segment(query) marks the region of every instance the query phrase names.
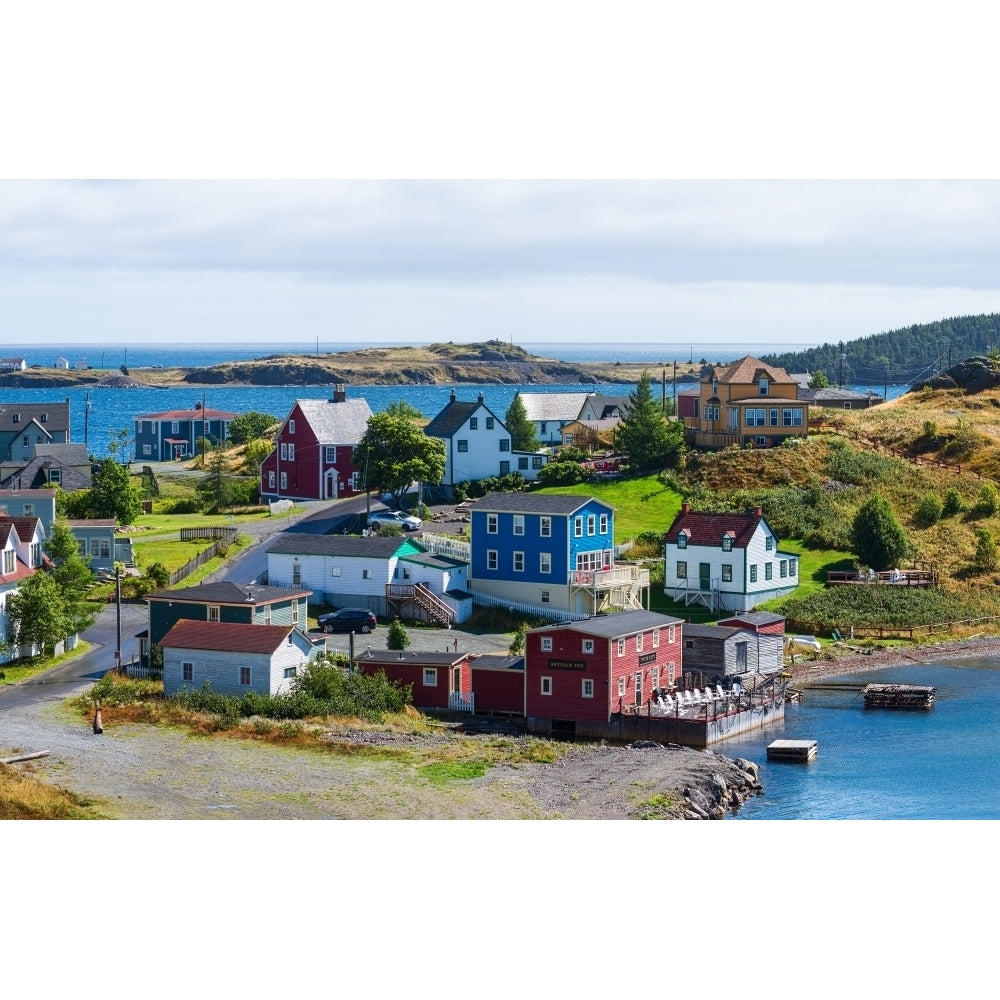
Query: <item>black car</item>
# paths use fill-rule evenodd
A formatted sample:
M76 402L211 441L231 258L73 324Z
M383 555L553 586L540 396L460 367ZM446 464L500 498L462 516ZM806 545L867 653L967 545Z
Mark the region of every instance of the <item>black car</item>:
M318 616L317 623L324 633L347 632L359 632L365 634L369 633L375 629L377 624L376 615L369 610L357 608L344 608L334 612Z

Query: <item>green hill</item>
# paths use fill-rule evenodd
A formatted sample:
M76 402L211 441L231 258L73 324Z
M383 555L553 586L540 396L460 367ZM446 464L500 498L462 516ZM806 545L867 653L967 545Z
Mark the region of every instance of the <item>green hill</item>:
M933 323L916 325L836 344L827 344L803 351L762 355L761 359L793 373L825 371L831 385L839 384L842 371L844 384L889 382L911 384L920 381L969 357L987 354L1000 347L1000 313L944 319Z

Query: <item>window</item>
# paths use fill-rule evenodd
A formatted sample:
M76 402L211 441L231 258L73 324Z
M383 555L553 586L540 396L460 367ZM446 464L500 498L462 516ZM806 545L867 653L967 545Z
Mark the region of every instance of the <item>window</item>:
M107 559L111 558L110 549L110 543L107 538L103 538L99 540L100 542L100 558Z
M618 680L618 694L619 698L623 697L625 693L625 689L626 683L625 677L620 677Z
M220 606L216 605L210 605L207 609L207 620L211 622L220 622Z
M727 409L729 428L735 432L739 430L739 412L738 408L732 407Z
M687 534L683 531L680 531L677 537L677 545L678 549L686 549L688 540Z
M50 483L58 484L61 483L61 469L57 468L50 468L48 471Z
M552 680L551 676L543 676L541 679L541 695L552 695Z
M287 490L287 474L284 470L280 474L280 490Z
M496 571L498 568L498 551L493 549L487 551L487 569L491 571Z
M851 410L852 406L851 401L845 401L843 404L843 409L846 410Z
M142 447L142 453L145 457L151 455L152 450L150 444L144 444Z
M362 579L372 579L372 569L364 569L362 572Z
M275 486L276 480L276 476L274 471L270 470L268 473L268 488L272 490Z
M773 577L773 564L769 562L765 564L765 580L771 580Z
M595 515L588 515L587 520L587 532L588 536L593 536L596 531L596 519Z
M803 412L802 408L786 408L782 410L782 422L784 426L802 426L803 420Z
M676 565L676 574L678 579L687 579L687 561L678 561Z
M732 582L732 564L722 564L721 571L721 578L722 582Z
M608 514L601 514L599 522L599 531L602 535L608 533Z
M251 667L240 667L240 686L249 686L251 683Z
M770 426L775 427L779 425L779 412L777 408L771 408L769 411L769 422Z
M478 430L478 417L471 417L469 420L469 430Z
M660 633L659 627L653 629L652 634L652 647L655 649L659 647Z
M302 575L301 564L295 561L292 568L292 583L293 587L300 587Z
M99 539L91 538L90 541L90 553L91 557L98 558L100 554L100 544Z
M544 422L540 422L540 434L545 435L547 432L547 422L542 421Z
M518 458L518 467L519 471L528 469L528 456L523 456Z
M294 678L297 674L297 668L294 666L284 668L283 675L284 679Z
M272 610L270 605L265 605L264 610L264 624L270 625L272 623L271 616L271 612Z
M291 418L288 422L288 428L289 434L295 434L295 420Z
M583 519L580 515L574 519L574 537L583 537Z
M540 537L551 537L551 517L547 516L542 516L539 521L540 529Z
M292 624L297 625L299 621L299 606L297 601L292 604L291 612ZM268 620L270 617L270 607L268 607L267 614Z
M788 569L789 577L795 577L797 570L797 563L796 559L790 559L788 562Z
M509 474L510 470L510 461L501 461L499 471L501 476Z
M616 644L617 648L617 656L620 657L624 656L625 648L625 639L618 639Z
M531 465L532 469L541 469L543 466L543 458L540 456L532 456L531 461Z
M428 687L437 687L437 668L423 668L423 686Z
M602 562L602 552L595 550L577 554L576 559L576 569L582 571L595 570L600 569Z
M757 436L754 440L755 445L758 447L763 448L767 446L767 441L766 437L762 436Z
M327 464L336 464L336 446L325 446L325 460Z
M582 642L582 653L586 655L593 654L594 650L594 640L590 639L584 639Z
M542 574L551 574L551 553L544 552L539 554L539 572Z
M718 379L714 376L711 381L711 392L714 397L718 394Z
M593 698L594 694L594 684L593 679L585 678L582 681L582 698Z
M668 643L672 645L675 641L675 626L672 624L668 626Z
M513 571L519 573L524 572L524 551L513 551Z
M288 446L286 442L281 442L279 452L281 460L287 460L288 456Z
M175 434L179 433L179 421L171 421L171 433Z
M787 578L787 560L783 559L779 561L779 574L780 578Z
M294 461L295 455L294 451L294 447L295 447L293 443L288 443L288 461Z
M727 534L723 536L722 541L722 550L728 552L732 551L733 545L733 537Z
M765 547L766 551L771 551L773 548L773 537L767 536L765 539Z
M641 632L636 635L635 644L636 652L642 652L644 648L644 636L642 632Z
M540 644L540 648L542 652L551 652L553 648L553 642L552 637L548 636L546 637L541 637Z
M550 590L542 590L540 595L540 599L542 604L546 604L550 603Z
M502 452L509 452L510 448L510 439L506 438L499 440L499 450Z
M750 564L749 569L749 583L756 583L758 578L758 568L757 564Z
M193 663L189 662L184 662L182 665L182 680L185 682L193 682Z
M523 514L513 514L513 534L517 536L523 536L525 523Z
M492 534L498 534L498 514L491 513L487 515L487 533Z
M764 408L747 408L746 413L746 426L751 427L756 426L765 427L765 418L766 412Z
M494 429L494 417L486 417L486 430L490 430Z
M457 451L460 453L464 453L468 452L468 443L467 439L459 439L457 442Z
M769 381L767 377L761 377L758 382L759 396L769 396Z
M654 666L651 671L652 687L655 689L659 687L659 680L660 672L658 666Z

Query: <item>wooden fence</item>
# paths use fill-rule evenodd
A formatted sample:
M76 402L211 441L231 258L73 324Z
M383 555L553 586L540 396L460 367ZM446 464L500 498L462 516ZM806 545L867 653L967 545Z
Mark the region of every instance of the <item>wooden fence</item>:
M234 527L218 526L209 526L207 527L185 528L180 529L180 539L184 541L202 538L209 538L226 541L231 544L236 540L238 529Z
M233 532L232 539L219 538L210 546L200 552L180 568L171 573L169 579L169 585L172 586L184 579L201 566L219 554L221 548L229 544L236 536L236 529L222 529Z
M852 638L907 638L911 640L920 635L931 635L937 633L949 633L958 628L974 628L1000 622L1000 616L984 617L930 624L907 626L879 625L846 627ZM793 631L806 633L815 635L830 631L830 623L808 622L790 619L786 623L786 627Z

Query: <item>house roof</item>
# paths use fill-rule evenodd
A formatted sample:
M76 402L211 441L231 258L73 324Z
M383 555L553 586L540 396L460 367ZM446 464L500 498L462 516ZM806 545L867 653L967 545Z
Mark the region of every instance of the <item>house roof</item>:
M683 624L682 619L647 611L641 610L623 612L538 627L530 630L531 634L559 631L568 629L605 638L614 638L625 637L655 628L660 628L676 624Z
M769 612L761 612L750 611L732 615L726 619L720 619L719 624L738 621L760 627L778 623L784 623L786 620L785 616Z
M566 515L573 513L592 501L613 511L614 507L596 498L566 494L544 494L493 492L477 500L468 503L469 510Z
M356 445L365 434L369 420L373 415L367 400L361 398L336 401L329 399L320 400L312 399L296 400L296 405L308 423L320 445Z
M565 421L577 419L590 393L570 392L568 393L519 393L528 419L535 422L558 421Z
M471 663L472 670L511 670L523 673L525 660L523 656L512 657L508 654L498 653L490 653L477 656Z
M565 432L573 433L572 429L576 427L582 427L599 433L611 430L620 425L622 419L618 417L609 417L592 420L585 420L577 419L565 425L562 429Z
M49 469L60 469L60 487L69 492L80 489L88 489L92 487L92 475L90 462L85 453L85 446L51 444L37 446L34 457L27 464L11 472L3 482L4 488L16 488L23 495L25 491L19 487L34 488L50 481ZM79 459L78 449L84 449L83 461ZM66 454L60 450L67 448L72 450Z
M46 443L35 445L35 456L50 459L50 465L58 465L62 466L73 465L87 466L88 470L91 464L86 444L68 443Z
M93 519L66 519L62 522L73 528L101 528L106 527L117 528L117 520L114 518L95 518Z
M753 512L744 514L728 513L694 512L689 509L689 505L685 503L666 533L667 542L676 542L677 535L682 531L687 532L689 545L718 547L726 534L732 534L734 548L745 548L760 524L764 519L760 508L754 508Z
M421 552L417 553L400 554L400 562L411 562L432 568L445 570L467 565L465 561L442 555L438 555L431 552Z
M0 525L13 525L20 541L28 541L39 529L44 538L44 531L39 518L35 515L11 515L1 514L0 519Z
M799 398L819 404L841 403L846 401L863 403L867 405L874 405L882 402L882 397L875 393L864 393L852 390L827 387L828 388L799 388Z
M724 640L747 630L734 627L724 627L717 625L684 624L683 638L704 638L720 640Z
M197 603L266 605L310 595L311 590L257 585L240 585L224 581L158 592L147 595L147 599Z
M402 663L425 666L453 666L458 665L468 659L470 654L466 652L456 654L451 652L371 650L357 657L357 662L393 665Z
M175 623L163 638L160 645L169 648L184 648L241 653L273 654L286 640L294 628L289 625L276 625L199 621L183 619Z
M155 413L140 414L133 419L139 420L179 421L223 420L231 420L240 415L237 413L209 408L196 407L187 409L177 409Z
M505 428L504 422L485 405L482 392L479 393L477 401L473 402L458 400L453 389L450 400L425 428L425 432L427 436L443 439L449 438L464 426L468 420L472 416L480 409L484 409L488 415L492 416Z
M762 376L767 376L770 381L781 384L798 384L796 379L788 374L785 369L769 365L751 356L746 356L728 365L715 366L711 372L702 378L701 382L711 382L713 377L721 384L751 384L755 382Z
M389 558L407 546L415 545L411 540L390 536L371 536L367 537L344 535L318 535L294 533L283 533L266 549L266 553L305 555L315 555L353 557ZM408 548L407 553L415 550ZM415 551L424 551L418 547Z
M23 432L24 428L34 420L50 435L60 432L69 434L69 402L57 402L35 403L15 402L13 403L0 403L0 433L12 433ZM16 422L15 415L19 418Z
M624 413L628 412L631 402L629 395L609 395L589 393L584 405L589 401L591 407L597 415L597 419L606 419L612 416L611 411L616 409ZM580 413L585 407L581 406Z
M6 488L0 490L0 502L7 498L36 499L54 499L55 495L54 489L50 488L34 488L14 489Z

